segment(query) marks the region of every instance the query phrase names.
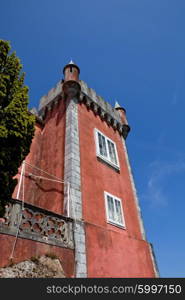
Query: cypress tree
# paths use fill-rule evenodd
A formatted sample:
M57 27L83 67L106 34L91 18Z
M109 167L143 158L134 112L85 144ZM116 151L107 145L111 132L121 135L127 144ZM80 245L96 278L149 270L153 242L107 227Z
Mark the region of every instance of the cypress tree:
M28 108L28 87L24 85L24 79L25 75L22 71L22 66L18 57L17 57L15 52L10 53L11 48L9 42L0 40L0 216L3 216L5 211L5 207L11 198L12 194L17 183L17 179L13 178L18 172L18 169L24 159L29 152L30 147L34 132L34 123L35 119L34 116L29 113Z

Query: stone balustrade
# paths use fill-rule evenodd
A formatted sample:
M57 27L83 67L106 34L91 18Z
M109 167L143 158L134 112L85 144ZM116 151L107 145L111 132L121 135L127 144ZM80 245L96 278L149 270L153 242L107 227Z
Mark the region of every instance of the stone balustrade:
M22 210L22 202L18 200L14 200L12 199L9 204L6 208L6 212L4 218L5 221L0 223L0 233L11 235L16 235L18 231L18 237L24 238L57 246L67 248L74 249L73 232L73 221L72 219L32 205L24 202L24 206Z

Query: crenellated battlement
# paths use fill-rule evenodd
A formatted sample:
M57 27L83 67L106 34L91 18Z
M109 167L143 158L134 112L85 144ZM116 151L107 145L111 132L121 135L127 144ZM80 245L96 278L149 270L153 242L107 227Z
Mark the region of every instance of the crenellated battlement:
M122 136L126 139L127 136L130 130L126 117L124 119L124 124L121 118L119 112L114 108L100 96L96 94L94 89L88 87L84 81L80 80L79 83L81 87L81 91L79 97L78 96L79 103L83 103L96 114L98 114L102 120L104 120L108 125L113 127L116 131L117 129ZM47 112L52 110L58 102L64 100L64 95L62 87L64 83L58 82L56 86L49 91L48 94L43 96L40 100L39 109L37 117L38 119L43 120L45 119ZM35 114L37 113L32 112Z

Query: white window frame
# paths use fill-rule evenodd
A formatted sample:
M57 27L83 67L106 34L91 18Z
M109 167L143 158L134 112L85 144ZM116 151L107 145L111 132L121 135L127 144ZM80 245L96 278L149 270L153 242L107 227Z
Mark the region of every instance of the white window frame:
M122 205L122 200L116 196L113 195L107 192L104 192L105 203L106 211L107 223L109 223L113 225L115 225L124 229L126 229L125 221ZM114 209L116 212L115 207L115 200L119 201L121 210L122 220L123 223L116 222L116 221L109 218L108 200L108 199L107 195L108 197L109 195L112 199L113 198Z
M115 168L119 170L120 168L118 156L117 150L116 143L102 133L102 132L95 128L95 135L96 149L96 153L97 157L99 157L106 162ZM103 156L100 152L99 141L98 137L98 133L102 135L105 139L107 153L108 157ZM115 164L115 163L111 161L109 151L108 145L108 141L110 141L114 146L115 153L117 162L117 164Z

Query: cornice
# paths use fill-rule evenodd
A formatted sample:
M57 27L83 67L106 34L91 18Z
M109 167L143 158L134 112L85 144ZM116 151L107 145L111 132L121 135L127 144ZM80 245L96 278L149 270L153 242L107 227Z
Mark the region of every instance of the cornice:
M102 108L98 103L94 101L87 95L83 92L81 92L79 98L79 103L84 103L88 109L91 109L95 114L100 116L100 118L104 121L115 130L116 130L126 139L127 136L130 130L130 126L126 124L123 124L119 121L111 114Z
M80 80L79 82L81 86L81 90L77 98L78 98L79 104L85 104L88 110L89 108L104 121L115 130L116 130L126 139L127 136L130 130L130 126L127 124L123 124L119 115L118 111L114 108L107 102L101 97L97 95L93 89L87 87L86 83ZM63 83L61 81L59 86L59 82L56 87L51 90L47 95L42 97L39 108L38 117L42 122L44 122L47 112L52 110L58 105L59 101L65 101L65 96L62 90Z

